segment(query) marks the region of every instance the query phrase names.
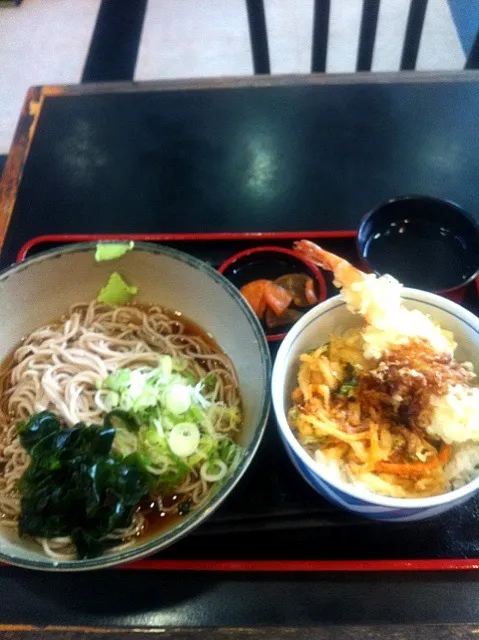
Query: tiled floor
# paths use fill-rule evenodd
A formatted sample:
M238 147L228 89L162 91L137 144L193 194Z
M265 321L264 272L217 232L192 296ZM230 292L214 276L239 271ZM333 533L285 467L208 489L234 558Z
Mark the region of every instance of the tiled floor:
M70 83L79 82L101 0L24 0L20 8L0 9L0 154L7 153L24 95L30 85L46 83ZM139 50L135 73L136 80L163 78L252 74L252 66L245 0L149 0ZM272 73L308 72L310 67L313 0L265 0ZM454 69L463 67L465 56L446 0L430 0L418 61L419 69ZM327 70L341 72L354 70L358 39L362 0L332 0ZM410 0L382 0L373 63L373 70L397 70ZM477 2L477 10L461 13L459 4L454 6L455 14L464 16L469 27L475 15L479 23L479 0L449 0L450 3Z
M149 0L135 74L137 80L158 78L187 77L211 75L241 75L251 73L251 58L244 3L240 0ZM273 73L306 73L310 70L313 6L313 0L265 0L266 16L270 48L271 68ZM426 69L454 69L463 67L465 58L446 0L429 0L417 68ZM361 14L362 0L331 0L330 36L326 71L333 72L354 71ZM394 70L398 68L410 0L382 0L381 5L373 70Z
M147 80L158 78L172 78L225 75L230 68L233 74L252 74L252 67L247 18L245 3L237 0L150 0L147 8L134 79Z
M29 86L46 83L74 83L79 82L101 0L25 0L19 8L0 8L0 154L8 151L25 94Z

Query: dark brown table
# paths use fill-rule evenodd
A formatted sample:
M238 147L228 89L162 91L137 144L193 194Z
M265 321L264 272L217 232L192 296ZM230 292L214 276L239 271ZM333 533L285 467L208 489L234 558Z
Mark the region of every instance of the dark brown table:
M355 229L361 216L377 203L399 194L422 193L455 200L479 220L479 72L456 73L370 74L273 77L151 83L134 83L32 88L28 94L0 187L1 266L14 261L21 246L34 235L54 233L121 233ZM0 566L0 636L21 638L143 635L182 638L296 638L450 638L475 637L479 631L479 583L476 563L466 559L479 556L478 504L436 524L399 531L378 524L373 535L378 557L405 557L406 550L432 558L464 558L469 571L245 573L129 571L113 570L88 574L44 574ZM317 534L317 557L349 555L356 539L367 550L365 529L356 524L338 538L334 530L312 528L301 538L310 554ZM300 537L274 532L262 535L277 558L301 557ZM237 536L230 556L254 550L254 538ZM199 549L208 554L208 539L180 547L189 558ZM218 538L211 542L210 554L220 554Z

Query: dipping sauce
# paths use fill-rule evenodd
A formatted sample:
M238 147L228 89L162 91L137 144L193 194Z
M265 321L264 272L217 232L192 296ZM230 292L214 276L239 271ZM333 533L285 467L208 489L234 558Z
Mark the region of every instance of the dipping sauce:
M474 278L479 269L479 226L461 207L449 201L427 196L403 196L391 200L376 207L362 219L358 232L358 248L361 256L372 271L379 275L389 274L407 286L442 293L460 288Z
M426 288L432 291L446 290L468 280L477 267L477 257L472 256L465 239L459 236L446 227L436 227L423 220L410 220L406 219L401 222L391 222L388 227L372 236L365 246L364 255L378 273L390 273L408 287Z

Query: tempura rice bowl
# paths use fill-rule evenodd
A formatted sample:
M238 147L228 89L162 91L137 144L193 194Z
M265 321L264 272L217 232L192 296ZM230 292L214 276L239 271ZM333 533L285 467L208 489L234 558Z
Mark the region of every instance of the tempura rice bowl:
M299 356L326 343L331 334L339 335L362 324L362 318L349 312L344 301L339 295L320 304L305 315L291 330L279 349L274 366L272 380L272 398L280 435L290 458L301 475L316 491L335 504L363 516L384 521L411 521L424 519L441 514L469 500L479 490L479 478L473 466L479 465L479 443L474 454L466 453L449 463L461 466L461 473L469 475L469 481L459 488L437 496L426 498L392 498L374 494L362 486L355 485L342 475L337 465L317 463L306 451L298 441L287 420L287 412L291 402L291 393L295 387L298 370ZM460 306L440 296L415 289L404 288L402 295L405 307L419 310L427 314L444 329L452 331L458 346L456 352L457 359L471 361L475 370L479 370L479 319Z

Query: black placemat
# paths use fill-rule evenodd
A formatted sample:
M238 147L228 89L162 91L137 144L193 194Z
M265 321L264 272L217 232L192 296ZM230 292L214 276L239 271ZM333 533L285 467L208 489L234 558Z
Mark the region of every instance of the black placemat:
M421 193L455 200L477 218L479 214L479 149L478 140L479 86L473 82L337 83L331 85L156 91L45 97L0 260L4 266L14 260L20 247L33 236L47 233L170 232L310 230L355 228L361 216L377 203L400 194ZM296 475L280 445L271 420L261 451L246 477L224 507L195 534L167 551L161 557L356 558L410 557L414 558L477 557L478 520L476 500L435 521L406 525L373 523L337 510L315 494ZM207 251L206 246L183 246L190 251ZM215 251L226 252L226 246L217 245ZM221 255L209 256L216 263Z

